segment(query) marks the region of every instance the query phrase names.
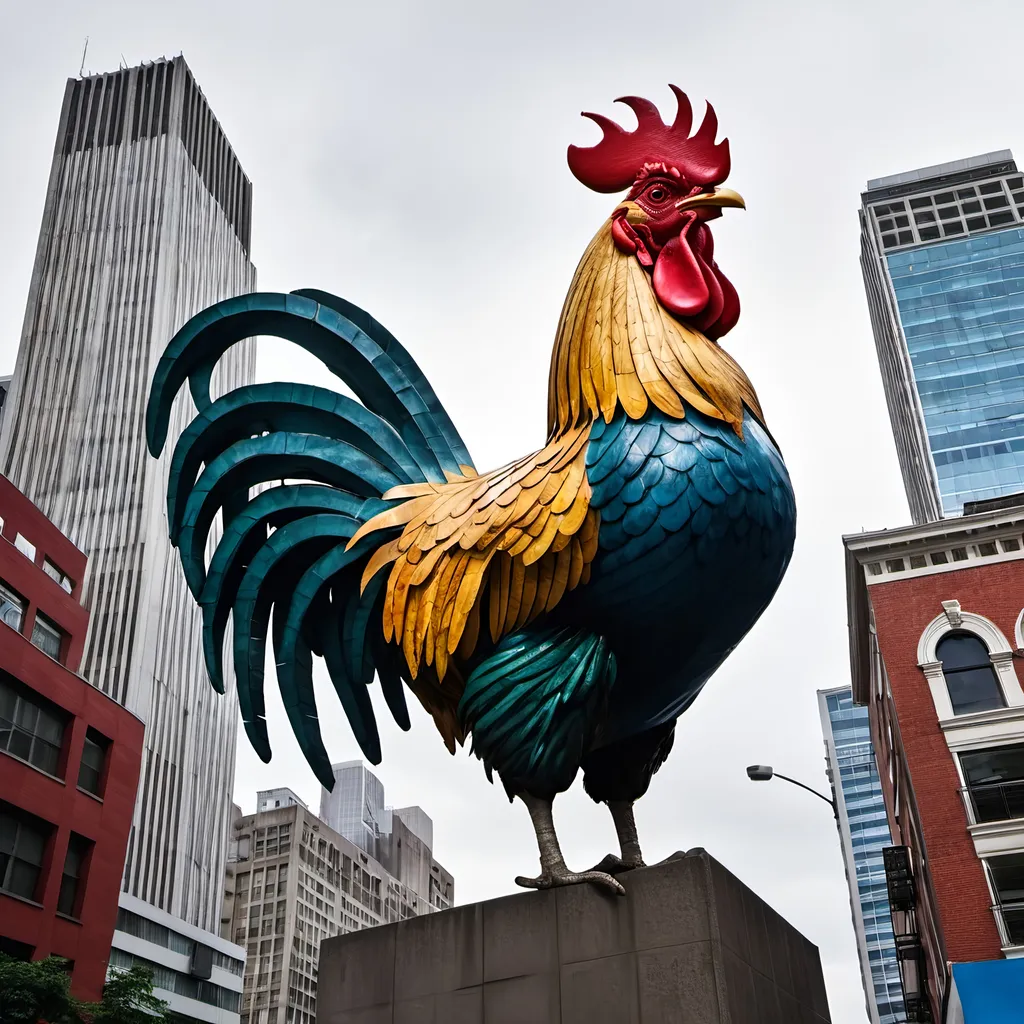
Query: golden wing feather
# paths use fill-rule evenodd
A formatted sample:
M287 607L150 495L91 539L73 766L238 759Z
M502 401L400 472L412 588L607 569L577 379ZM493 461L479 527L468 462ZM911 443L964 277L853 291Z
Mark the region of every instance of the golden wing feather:
M384 636L401 645L411 674L418 674L425 663L442 682L454 656L464 661L475 649L485 605L488 631L495 640L552 607L552 592L562 596L581 579L585 552L595 555L596 527L588 521L590 490L584 463L590 420L550 441L542 450L493 473L420 487L397 512L390 509L362 527L355 539L371 534L380 526L404 526L401 537L383 546L370 563L375 573L391 564L384 603ZM577 543L578 556L569 547L576 529L586 532L588 540ZM364 573L364 585L373 576Z

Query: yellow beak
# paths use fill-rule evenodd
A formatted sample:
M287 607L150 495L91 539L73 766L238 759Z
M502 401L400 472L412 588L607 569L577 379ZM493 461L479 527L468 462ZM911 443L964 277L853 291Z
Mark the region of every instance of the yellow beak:
M683 210L701 207L732 207L745 209L745 200L736 192L727 188L716 188L714 191L684 198L675 204L676 210Z

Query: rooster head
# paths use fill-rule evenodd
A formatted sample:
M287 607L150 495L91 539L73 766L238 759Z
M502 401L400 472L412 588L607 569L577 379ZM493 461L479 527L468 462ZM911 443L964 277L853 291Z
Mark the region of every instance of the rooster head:
M606 194L630 189L612 215L611 234L619 250L635 257L651 273L654 292L663 308L715 340L730 330L737 321L740 309L736 290L716 265L709 222L720 216L724 207L745 207L741 196L729 189L720 187L731 169L728 140L715 143L718 121L710 103L698 129L691 137L692 109L687 96L675 86L670 86L679 104L673 124L665 125L656 107L648 100L632 96L619 99L634 111L639 125L631 133L601 114L583 112L603 129L603 140L593 147L569 146L568 161L571 172L587 187Z

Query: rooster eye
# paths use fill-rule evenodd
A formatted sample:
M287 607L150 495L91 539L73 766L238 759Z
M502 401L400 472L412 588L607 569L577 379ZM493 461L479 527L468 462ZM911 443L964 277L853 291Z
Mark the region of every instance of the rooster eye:
M667 190L660 186L656 186L648 192L648 197L652 202L657 203L664 201L667 196Z

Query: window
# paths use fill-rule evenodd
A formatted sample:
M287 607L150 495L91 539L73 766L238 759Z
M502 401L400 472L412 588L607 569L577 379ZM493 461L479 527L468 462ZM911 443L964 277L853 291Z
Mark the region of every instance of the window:
M0 805L0 889L29 900L36 900L41 867L47 840L51 829L45 822L11 808L7 805Z
M992 665L988 650L980 639L971 633L956 632L947 635L939 643L936 649L936 656L941 663L954 714L958 715L984 711L1004 707L1005 701L995 670Z
M61 660L61 653L64 636L63 631L43 615L37 612L30 641L38 648L55 660Z
M0 620L20 633L27 602L0 580Z
M82 883L89 852L93 844L87 839L73 832L70 835L62 876L57 905L57 911L68 916L78 918L81 914L81 905L84 887Z
M77 783L78 787L97 796L102 796L103 772L109 741L94 729L90 727L87 731L82 756Z
M998 907L1004 928L1004 941L1010 945L1024 945L1024 852L991 858L987 861L996 893Z
M74 584L70 577L65 573L48 558L44 558L43 567L44 572L52 579L68 594L72 593Z
M977 823L1024 817L1024 745L1007 746L961 754L960 759Z
M15 547L30 560L34 562L36 555L36 547L21 534L17 532L15 540Z
M209 981L188 976L150 960L113 948L110 954L109 965L114 968L129 969L137 964L146 967L152 973L154 987L182 995L233 1013L238 1013L240 1009L241 997L239 993L222 987ZM240 969L237 976L241 976Z
M57 709L42 697L0 675L0 749L51 775L58 773L66 719Z

